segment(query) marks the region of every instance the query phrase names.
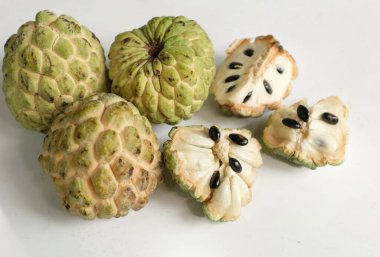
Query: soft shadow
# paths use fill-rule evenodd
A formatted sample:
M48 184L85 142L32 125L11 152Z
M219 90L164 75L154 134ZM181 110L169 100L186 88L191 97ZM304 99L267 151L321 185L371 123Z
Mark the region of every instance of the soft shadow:
M269 158L270 160L265 162L264 167L267 167L273 169L273 170L294 172L296 168L299 172L305 168L290 161L284 157L271 153L267 148L263 147L262 152L262 154L266 156L267 160ZM282 165L285 163L287 165Z
M245 127L250 121L250 117L245 117L226 115L222 113L218 105L215 101L213 95L209 95L208 99L205 102L203 106L200 111L192 116L197 120L202 120L202 125L206 126L217 125L223 128L227 128L224 124L234 124L234 128L241 128Z
M165 169L163 173L164 179L164 183L166 187L168 190L173 192L180 197L185 198L186 198L186 204L188 208L192 214L199 217L203 217L205 216L202 209L202 204L194 199L190 194L182 190L179 186L174 180L167 170Z
M261 153L265 155L272 160L266 161L264 165L269 168L273 168L277 170L287 171L288 170L293 170L294 172L294 168L302 169L304 167L299 165L298 165L288 160L287 158L271 153L269 149L264 145L263 140L263 132L266 126L267 121L271 112L271 111L266 110L262 116L255 118L252 119L252 122L247 125L246 128L251 130L254 134L254 136L258 141L262 147L261 152ZM289 165L289 169L284 167L281 163L287 163L285 164Z
M36 213L50 220L55 219L64 222L72 218L61 207L60 198L48 176L42 173L38 163L38 157L41 151L44 134L32 131L24 128L15 121L5 102L3 95L0 100L0 134L3 138L2 143L2 153L0 160L2 164L1 175L2 190L3 194L0 196L2 208L10 220L17 222L18 214L27 215L28 212ZM2 88L2 80L0 84Z
M202 209L202 203L199 202L192 198L191 199L187 199L186 203L188 207L192 214L198 217L205 217L205 215Z
M223 63L226 57L226 55L224 51L222 54L218 52L218 53L215 54L215 60L216 66L218 71L220 67Z

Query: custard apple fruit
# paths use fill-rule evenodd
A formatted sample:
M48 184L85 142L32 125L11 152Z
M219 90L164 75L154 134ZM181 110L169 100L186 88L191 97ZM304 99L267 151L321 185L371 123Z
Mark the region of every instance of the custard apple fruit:
M192 114L198 111L209 94L209 87L213 80L215 73L214 51L210 40L204 30L194 21L181 16L179 17L157 17L150 20L147 25L129 32L125 32L118 35L112 45L109 53L110 65L109 75L112 81L112 92L117 94L136 105L142 115L147 116L149 120L155 123L162 123L175 124L182 120L191 118Z
M297 164L313 169L327 164L334 165L339 165L344 161L345 153L345 148L348 141L348 131L347 124L348 110L338 97L332 96L318 102L312 107L308 105L305 99L295 103L289 107L284 106L272 113L267 122L263 135L263 142L273 152L280 155Z
M223 129L213 126L209 129L202 126L191 126L187 127L174 127L169 134L171 140L164 143L164 161L166 166L171 173L174 179L184 191L189 191L194 198L203 203L203 209L208 218L215 221L231 221L235 220L240 216L241 208L251 201L251 188L256 176L256 169L262 165L262 160L260 152L261 147L255 138L252 137L251 132L245 129Z
M138 110L130 103L116 95L101 93L73 103L61 114L54 121L44 140L43 151L39 158L42 169L50 175L63 201L63 205L69 212L79 215L85 219L118 217L126 215L130 209L137 210L143 207L147 202L149 197L162 179L161 156L159 149L159 143L148 120L139 114Z
M44 132L48 130L55 116L62 112L65 106L74 101L98 92L106 92L107 82L107 73L103 48L94 34L71 17L64 15L58 16L48 11L40 11L36 16L35 21L30 21L21 26L16 34L12 35L5 44L5 55L2 69L4 74L3 89L8 106L18 122L27 128Z
M211 93L215 94L215 99L223 110L228 113L243 116L251 116L256 117L262 115L266 108L275 109L281 104L282 99L288 96L291 90L291 80L295 79L297 75L297 67L295 62L291 55L286 51L272 35L258 37L253 41L247 38L236 40L230 45L226 52L227 58L218 71L214 82L211 87Z

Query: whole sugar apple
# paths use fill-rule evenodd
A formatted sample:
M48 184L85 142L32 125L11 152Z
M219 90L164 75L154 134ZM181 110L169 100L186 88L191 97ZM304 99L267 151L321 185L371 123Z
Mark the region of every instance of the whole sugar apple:
M7 104L18 122L27 128L44 132L48 130L55 116L62 112L65 106L74 101L98 92L106 91L107 78L104 53L99 41L94 34L71 17L64 15L58 16L48 11L42 11L37 13L35 21L30 21L21 26L16 34L12 35L5 44L5 55L2 69L4 76L3 89Z
M147 116L149 120L155 123L163 123L174 124L184 119L188 119L200 109L209 92L209 87L214 78L215 70L214 51L210 40L204 30L194 21L181 16L179 17L157 17L150 20L147 25L129 32L125 32L118 35L112 45L109 53L110 63L109 75L112 81L112 92L117 94L136 105L142 115Z
M291 80L295 79L297 75L297 67L295 62L291 55L286 51L272 35L258 37L253 41L247 38L236 40L230 45L226 52L228 57L218 71L214 82L211 87L211 93L215 94L215 99L223 110L227 113L245 116L251 116L255 117L260 116L264 112L265 108L276 109L281 103L282 99L288 96L291 90Z
M203 209L208 218L215 221L231 221L235 220L240 216L241 208L251 201L251 188L256 176L256 169L262 165L262 160L260 152L261 147L255 138L252 137L251 132L245 129L223 129L213 126L209 129L202 126L192 126L188 127L176 127L171 130L169 134L171 140L164 143L164 161L166 166L171 173L176 182L180 185L183 190L189 191L194 198L203 203Z
M66 108L65 112L56 118L44 140L43 151L39 158L42 169L50 175L63 201L63 206L70 212L81 216L86 219L118 217L126 215L130 209L138 210L146 204L149 197L162 179L161 168L161 154L159 150L159 143L148 120L139 114L138 110L130 103L116 95L103 93L78 101Z
M348 133L347 122L348 110L338 97L332 96L315 103L311 108L304 99L288 107L284 106L272 113L264 130L263 137L263 141L266 146L276 154L283 156L296 164L305 166L312 169L328 164L333 165L340 165L344 160L345 152L345 148L348 141Z

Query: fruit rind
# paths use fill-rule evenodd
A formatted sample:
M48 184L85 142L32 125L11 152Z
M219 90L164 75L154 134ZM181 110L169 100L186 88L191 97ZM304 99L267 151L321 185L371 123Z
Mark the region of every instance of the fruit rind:
M112 81L112 92L121 96L136 105L140 112L152 122L173 124L191 118L192 114L198 111L207 97L210 85L214 79L215 71L214 51L211 42L206 33L197 23L182 16L174 17L156 17L150 20L148 24L128 32L123 32L116 36L109 53L110 63L110 69L109 74Z
M63 111L68 104L98 92L106 92L108 82L103 49L95 35L71 17L64 15L58 16L46 10L37 12L35 21L28 21L20 27L17 33L10 37L4 47L5 53L2 70L4 75L3 87L6 103L18 122L23 126L29 129L46 132L49 128L54 118Z
M40 167L50 176L56 185L64 206L68 211L85 219L120 217L126 215L130 209L139 210L146 204L150 196L162 180L162 163L158 140L146 118L140 115L135 106L116 95L102 93L75 102L67 107L65 111L56 118L44 140L43 151L39 158Z

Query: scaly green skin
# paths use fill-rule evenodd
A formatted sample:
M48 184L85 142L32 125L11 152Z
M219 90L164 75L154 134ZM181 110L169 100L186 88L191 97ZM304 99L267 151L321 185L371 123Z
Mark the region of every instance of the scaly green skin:
M140 114L134 105L115 95L102 93L92 96L74 103L66 108L65 112L56 118L44 140L43 151L39 158L39 162L43 170L50 175L62 199L63 205L67 210L86 219L119 217L126 215L130 209L137 210L143 207L162 179L161 160L161 154L159 150L159 143L148 120Z
M164 163L166 167L169 171L173 179L181 188L183 190L186 192L190 193L190 195L198 201L202 202L205 200L200 198L200 196L195 195L195 186L191 184L189 184L185 181L182 178L179 170L178 169L177 164L178 160L176 155L173 155L172 151L171 150L172 140L167 140L163 145L163 151ZM174 127L170 130L169 135L172 139L178 127ZM199 126L195 125L191 127L202 127L204 126Z
M112 45L109 53L110 63L110 69L109 74L112 81L112 92L135 104L141 113L154 123L162 123L175 124L184 119L188 119L201 108L209 93L209 87L214 79L215 71L214 51L210 40L205 32L195 21L180 17L157 17L150 20L147 25L129 32L125 32L118 35Z
M85 27L81 25L71 17L64 15L58 16L48 11L42 11L36 14L36 20L27 22L19 28L18 32L10 37L5 45L5 55L2 68L4 76L3 85L3 90L8 106L18 122L26 128L44 132L48 130L54 118L69 104L97 92L105 92L107 88L107 78L104 53L103 49L95 35Z

